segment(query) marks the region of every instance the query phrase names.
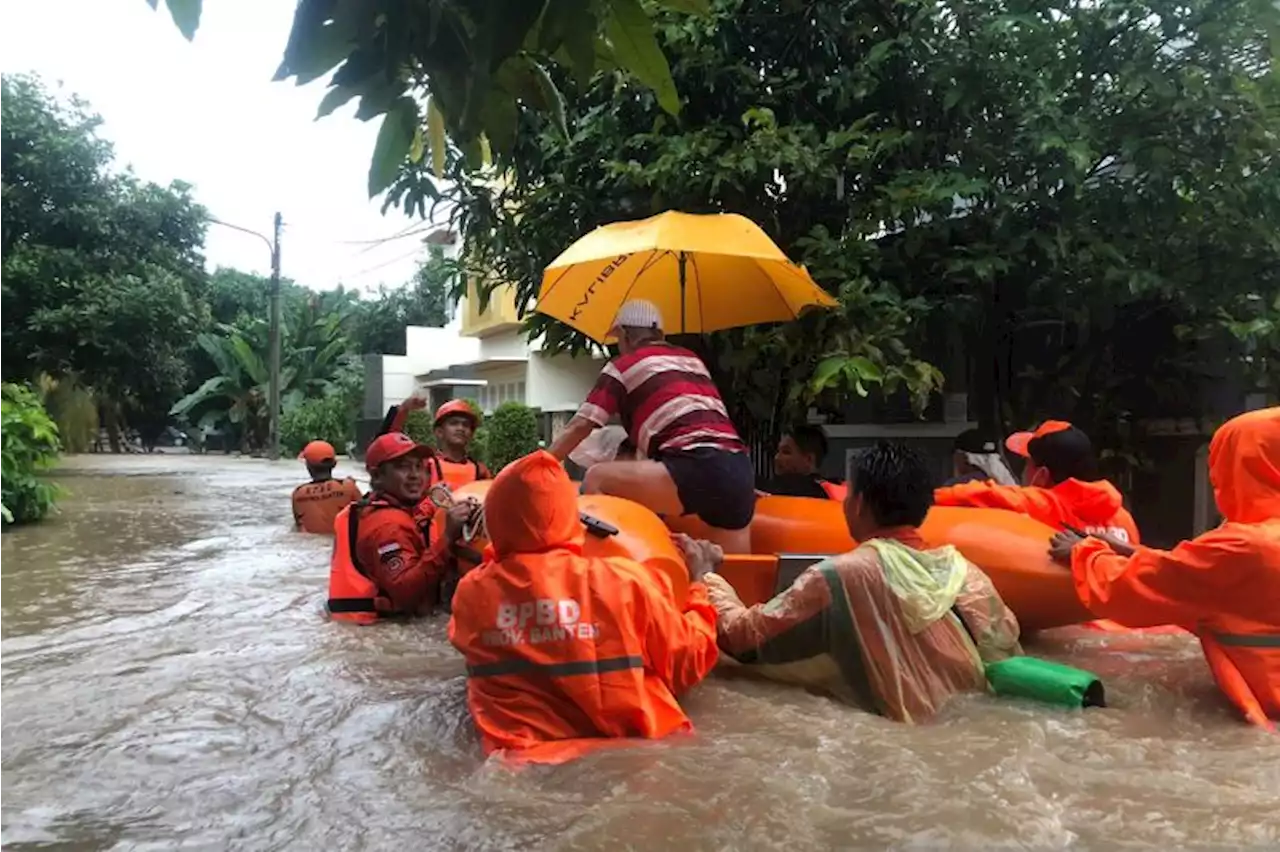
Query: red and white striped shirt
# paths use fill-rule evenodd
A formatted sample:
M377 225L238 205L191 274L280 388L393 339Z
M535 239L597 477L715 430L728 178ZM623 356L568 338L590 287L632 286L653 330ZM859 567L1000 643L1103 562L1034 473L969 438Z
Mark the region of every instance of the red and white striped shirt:
M662 452L708 447L731 452L746 452L746 448L729 418L723 401L706 367L696 354L686 349L663 343L644 345L633 352L615 358L604 367L595 385L577 414L599 426L605 426L614 415L618 415L632 442L646 457L655 458Z

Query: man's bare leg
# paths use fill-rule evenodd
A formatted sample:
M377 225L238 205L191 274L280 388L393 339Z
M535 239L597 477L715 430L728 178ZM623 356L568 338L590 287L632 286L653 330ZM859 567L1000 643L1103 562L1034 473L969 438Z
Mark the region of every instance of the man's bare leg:
M663 516L678 517L685 511L676 486L665 465L654 461L617 461L597 464L588 469L583 482L583 492L607 494L632 500ZM727 553L746 554L751 552L750 527L737 530L729 530L707 526L706 539L719 545Z
M625 498L641 504L660 515L677 517L685 513L676 486L665 466L658 461L616 461L599 463L588 469L583 479L583 492L588 494L599 493Z
M708 526L705 532L706 540L718 545L725 553L734 554L748 554L752 553L751 546L750 526L737 530L729 530Z

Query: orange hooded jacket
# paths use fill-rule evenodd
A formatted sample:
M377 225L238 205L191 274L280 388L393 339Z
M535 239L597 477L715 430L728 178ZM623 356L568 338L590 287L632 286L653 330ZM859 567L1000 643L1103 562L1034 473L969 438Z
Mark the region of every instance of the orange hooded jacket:
M1028 515L1058 530L1073 526L1087 533L1106 533L1135 545L1139 543L1139 533L1133 518L1123 506L1123 497L1112 484L1104 480L1090 482L1067 478L1051 488L1000 485L989 481L968 482L936 489L935 504L941 506L961 506L1010 510Z
M486 528L491 542L484 563L461 578L453 599L449 636L467 663L469 707L487 753L503 751L520 760L558 764L621 737L658 738L692 727L675 698L702 680L717 664L716 615L702 583L691 583L682 613L663 584L638 562L582 557L583 526L579 518L577 491L557 460L543 450L510 464L494 481L485 501Z
M1131 558L1120 557L1098 539L1088 539L1073 548L1072 567L1077 593L1090 611L1132 627L1173 623L1197 634L1218 686L1251 722L1273 729L1267 717L1280 718L1280 406L1243 414L1217 430L1210 445L1209 465L1217 504L1225 520L1221 526L1167 552L1141 546Z

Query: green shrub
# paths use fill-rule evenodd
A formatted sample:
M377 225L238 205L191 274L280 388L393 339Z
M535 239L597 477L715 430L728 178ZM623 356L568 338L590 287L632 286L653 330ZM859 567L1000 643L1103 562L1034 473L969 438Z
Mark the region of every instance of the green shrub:
M18 524L37 521L45 517L53 508L60 491L56 486L41 479L40 472L49 468L57 458L60 447L57 428L35 393L28 387L5 383L0 389L0 439L2 462L0 489L2 496L0 508L4 523Z
M88 453L92 450L99 433L99 416L97 403L89 391L76 385L71 379L55 379L43 374L39 379L38 387L46 410L57 426L62 452L74 454Z
M538 449L540 439L537 409L513 401L501 404L486 420L486 456L484 460L494 474L511 462Z
M435 442L432 417L432 413L424 409L411 411L404 422L403 431L417 442L434 448Z
M354 439L354 425L349 409L348 401L341 395L307 399L285 411L281 420L281 440L287 452L296 456L309 441L324 440L332 444L339 453L345 452L347 444Z

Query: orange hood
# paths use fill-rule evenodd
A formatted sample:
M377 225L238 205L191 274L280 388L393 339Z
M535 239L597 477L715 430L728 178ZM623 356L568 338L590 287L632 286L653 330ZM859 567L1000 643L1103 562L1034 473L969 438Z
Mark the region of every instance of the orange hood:
M1107 480L1083 481L1075 479L1068 479L1056 485L1051 489L1079 520L1087 524L1095 524L1104 525L1110 523L1123 505L1122 494Z
M1227 521L1242 523L1257 523L1280 517L1280 407L1272 407L1243 414L1227 422L1212 437L1209 455L1210 475L1218 508Z
M578 492L559 462L549 453L539 450L510 464L499 473L485 496L485 523L494 556L499 560L517 554L536 553L561 548L580 549L584 536L578 505Z

